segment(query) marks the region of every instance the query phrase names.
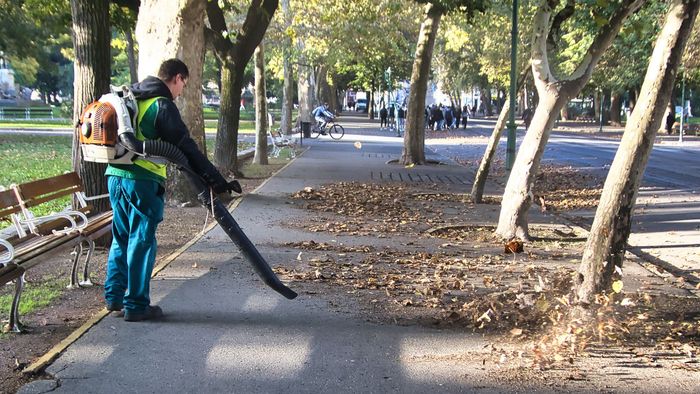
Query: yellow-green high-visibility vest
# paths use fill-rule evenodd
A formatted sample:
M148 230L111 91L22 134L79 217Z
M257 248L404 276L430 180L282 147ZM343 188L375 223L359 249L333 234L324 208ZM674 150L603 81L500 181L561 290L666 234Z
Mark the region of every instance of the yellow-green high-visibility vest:
M155 118L148 118L144 123L144 117L153 104L157 106L157 99L161 97L155 97L142 101L138 101L138 114L135 134L136 140L143 141L153 138L148 138L144 135L144 131L148 131L147 134L155 134ZM166 168L166 164L162 164L156 163L144 158L139 158L134 160L134 164L163 178L167 178ZM153 108L157 113L158 107Z

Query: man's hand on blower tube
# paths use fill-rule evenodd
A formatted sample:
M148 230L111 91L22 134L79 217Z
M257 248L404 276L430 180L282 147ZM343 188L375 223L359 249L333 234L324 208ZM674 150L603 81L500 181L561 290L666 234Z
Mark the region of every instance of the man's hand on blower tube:
M225 183L219 183L213 186L213 191L217 194L226 193L230 193L234 192L238 194L242 194L242 189L240 184L237 180L233 180Z

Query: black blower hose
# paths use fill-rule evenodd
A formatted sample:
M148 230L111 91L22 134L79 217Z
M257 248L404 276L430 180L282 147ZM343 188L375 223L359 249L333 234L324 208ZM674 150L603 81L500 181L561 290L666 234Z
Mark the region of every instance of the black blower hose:
M294 299L298 294L283 284L272 270L269 265L240 227L227 209L215 195L212 202L210 195L209 188L203 180L188 165L188 161L182 152L172 144L162 141L148 140L143 143L131 139L121 138L122 143L129 148L134 147L136 152L141 148L139 153L145 152L147 156L155 156L164 158L175 164L187 177L198 192L198 199L203 206L214 213L215 219L230 238L238 247L252 265L256 272L268 286L288 299Z

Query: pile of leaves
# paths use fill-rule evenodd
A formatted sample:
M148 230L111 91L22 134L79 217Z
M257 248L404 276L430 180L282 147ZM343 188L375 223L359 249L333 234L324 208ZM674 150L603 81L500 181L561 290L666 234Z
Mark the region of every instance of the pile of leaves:
M535 203L540 205L542 210L566 211L571 210L589 209L594 208L598 205L602 191L603 179L592 172L568 167L542 166L536 178L534 189Z
M697 354L700 349L700 301L696 298L678 298L641 292L626 294L619 289L617 293L599 296L586 311L572 304L572 282L580 257L579 237L573 232L549 227L533 228L533 234L540 240L527 246L524 254L505 253L502 243L491 236L492 227L453 223L457 215L462 222L469 219L458 213L445 214L444 209L456 204L466 207L463 195L444 193L418 193L406 186L393 184L373 185L344 183L299 191L295 197L309 202L306 208L332 214L338 224L356 223L359 228L367 229L383 221L392 221L394 214L407 223L417 220L429 222L431 231L421 230L424 237L417 243L403 241L387 247L306 241L285 245L299 250L295 267L275 268L279 276L303 286L310 292L338 293L341 301L351 293L365 308L371 319L467 327L476 332L496 334L524 345L517 358L530 360L532 366L543 369L567 363L599 346L615 345L635 348L634 357L651 365L661 358L674 357L674 367L700 371ZM385 232L374 235L391 237L396 230L384 228ZM309 229L316 225L301 223ZM434 240L434 247L425 247Z
M371 184L352 182L341 182L316 188L307 187L291 195L292 199L303 200L307 209L330 214L315 216L310 224L304 224L306 229L313 232L343 233L349 235L364 235L380 233L420 233L433 226L445 223L441 207L435 207L435 202L450 204L453 209L465 211L471 207L465 195L445 193L425 193L401 183ZM336 215L342 215L343 219L338 221Z

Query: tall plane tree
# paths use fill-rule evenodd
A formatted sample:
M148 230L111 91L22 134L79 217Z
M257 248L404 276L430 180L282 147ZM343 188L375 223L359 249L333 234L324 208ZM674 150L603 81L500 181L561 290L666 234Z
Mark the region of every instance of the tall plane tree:
M425 138L424 121L425 117L424 110L434 45L441 17L446 13L456 10L464 10L470 18L476 10L484 10L486 0L463 0L459 1L453 0L421 0L417 3L426 3L422 22L416 48L411 76L411 86L408 100L406 124L401 162L405 165L419 164L425 164Z
M109 91L110 73L110 39L109 6L108 0L70 0L73 27L72 32L73 46L75 51L74 72L74 90L73 119L75 124L83 109L90 103ZM72 153L73 170L79 173L83 183L85 193L90 196L100 195L108 192L104 174L106 165L101 163L83 162L82 156L76 136L74 134ZM104 199L99 199L94 202L96 211L103 212L110 209L109 202Z
M139 49L138 76L141 80L150 75L156 75L162 61L171 58L178 58L187 64L189 71L188 86L176 102L184 121L200 150L206 152L202 103L202 74L204 55L204 15L206 0L179 0L175 3L171 0L142 0L136 27L136 37ZM169 198L193 201L196 197L184 177L170 177L168 179Z
M213 45L215 55L221 63L221 101L214 158L216 165L222 173L238 173L237 151L238 147L238 130L240 118L240 101L245 69L255 50L262 40L273 16L278 6L278 0L253 0L250 4L243 24L235 31L229 31L224 13L218 1L208 1L206 9L210 27L207 30L207 36Z
M561 0L540 0L538 11L534 18L531 57L532 72L539 99L530 128L522 142L504 192L498 226L495 233L505 239L517 237L524 240L529 240L527 216L531 203L531 191L548 138L561 109L580 92L589 80L594 68L621 28L628 16L644 4L645 0L622 0L618 2L598 2L594 9L588 9L589 5L577 4L572 0L568 0L566 6L555 16L554 11ZM595 31L587 51L573 73L567 76L556 77L549 61L548 39L553 26L555 31L569 16L576 15L576 12L592 12L597 12L595 20L600 24ZM561 14L566 12L566 17L562 19Z
M583 305L590 304L595 294L609 289L617 268L622 266L625 250L631 227L631 219L640 183L651 152L656 134L663 120L666 105L672 93L678 69L688 37L693 27L698 11L700 0L673 0L670 5L663 28L658 37L651 57L637 103L628 121L618 150L607 177L578 272L576 293L578 302Z
M256 124L255 129L256 133L255 146L255 151L253 163L263 165L268 165L267 129L272 125L268 125L267 108L266 95L267 97L265 78L265 71L264 42L261 42L254 52L255 78L255 116Z
M293 84L294 80L292 62L292 40L289 35L288 30L291 25L292 14L290 7L290 0L281 0L281 4L283 13L284 39L285 44L282 49L283 55L283 73L284 75L282 109L280 123L282 133L287 134L291 134L293 121L292 117L293 101Z

